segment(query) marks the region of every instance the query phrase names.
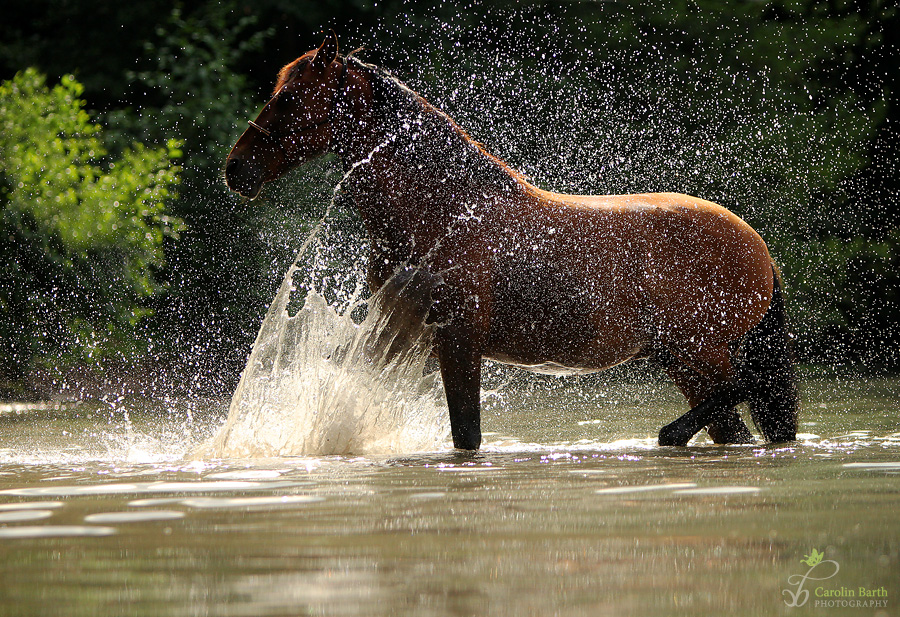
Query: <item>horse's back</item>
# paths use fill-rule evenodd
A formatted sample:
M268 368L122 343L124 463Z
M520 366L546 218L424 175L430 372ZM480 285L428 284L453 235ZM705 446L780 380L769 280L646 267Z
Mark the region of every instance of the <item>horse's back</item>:
M672 193L601 196L565 195L538 191L540 215L531 222L535 226L550 223L566 233L556 235L554 244L559 248L553 258L561 270L584 279L580 284L571 280L571 287L589 291L608 325L618 319L616 330L629 333L627 339L651 338L685 351L711 343L717 344L739 339L763 318L771 299L773 282L772 262L764 241L747 223L723 207L695 197ZM637 329L645 328L645 337L638 336Z

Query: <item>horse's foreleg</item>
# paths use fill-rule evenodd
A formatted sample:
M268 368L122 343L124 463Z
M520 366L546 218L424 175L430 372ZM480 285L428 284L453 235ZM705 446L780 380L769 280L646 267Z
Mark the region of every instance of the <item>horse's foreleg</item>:
M451 429L454 447L465 450L477 450L481 443L480 412L480 395L481 353L462 327L456 326L447 326L438 333L437 350L445 392L449 410Z

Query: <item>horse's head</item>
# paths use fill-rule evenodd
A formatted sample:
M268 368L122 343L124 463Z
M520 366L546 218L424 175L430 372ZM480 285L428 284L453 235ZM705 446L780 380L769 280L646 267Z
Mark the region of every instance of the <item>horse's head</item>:
M225 176L229 188L250 199L257 197L264 183L276 179L291 169L317 156L327 152L334 136L338 109L344 102L348 71L347 60L338 58L338 45L336 36L332 31L318 49L308 52L282 69L272 98L235 144L226 161Z

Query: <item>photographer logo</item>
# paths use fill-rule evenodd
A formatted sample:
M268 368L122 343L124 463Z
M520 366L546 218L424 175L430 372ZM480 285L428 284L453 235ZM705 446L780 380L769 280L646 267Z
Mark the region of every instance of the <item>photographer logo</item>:
M826 587L820 583L836 578L841 568L837 561L824 559L824 552L813 550L800 561L808 567L804 574L795 574L788 577L787 581L790 588L783 589L782 594L787 598L783 600L788 607L804 607L812 595L814 608L885 608L888 604L888 592L883 586L875 589L863 587Z

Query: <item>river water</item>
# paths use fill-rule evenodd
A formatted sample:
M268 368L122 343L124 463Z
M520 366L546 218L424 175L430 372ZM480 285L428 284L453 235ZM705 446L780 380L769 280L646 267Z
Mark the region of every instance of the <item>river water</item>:
M786 447L718 447L701 438L685 448L656 446L655 432L684 408L675 390L664 382L610 378L510 387L498 397L486 392L486 446L476 456L453 452L446 443L432 452L360 456L338 455L232 459L197 457L197 450L223 421L229 401L119 400L77 405L5 405L0 411L0 615L17 615L787 615L896 615L900 594L900 383L896 380L805 380L801 440Z

